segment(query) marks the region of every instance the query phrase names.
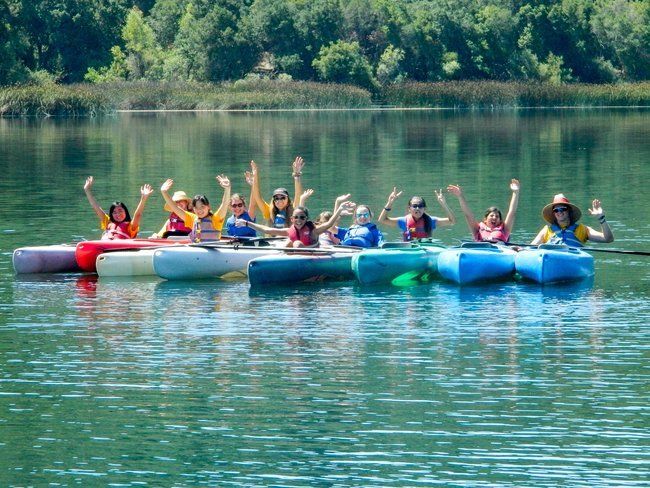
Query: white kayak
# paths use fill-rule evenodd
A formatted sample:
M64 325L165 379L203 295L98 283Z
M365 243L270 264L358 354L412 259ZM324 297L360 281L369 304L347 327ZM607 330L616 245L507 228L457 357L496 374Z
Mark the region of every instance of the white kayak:
M155 249L145 249L147 248L129 251L119 251L100 254L96 260L96 266L97 274L101 277L145 276L156 276L153 267L153 257Z
M23 247L15 250L12 258L14 269L17 274L31 273L52 273L75 272L80 270L75 257L76 244L59 244L61 245L37 246Z
M255 246L239 245L216 244L201 246L196 245L184 246L178 246L156 249L153 253L153 270L159 277L169 280L179 280L234 277L246 277L247 273L248 263L253 259L271 254L276 254L280 252L279 248L273 246L259 247Z

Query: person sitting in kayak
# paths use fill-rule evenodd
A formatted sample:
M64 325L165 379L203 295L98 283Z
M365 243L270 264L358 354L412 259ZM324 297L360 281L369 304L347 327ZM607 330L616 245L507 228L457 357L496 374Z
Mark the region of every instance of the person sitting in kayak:
M84 190L87 198L100 220L100 227L104 231L101 240L126 239L132 239L136 237L139 230L139 225L146 202L149 197L153 192L152 187L147 184L143 185L140 190L141 197L133 217L131 217L127 208L121 201L112 202L107 215L97 202L92 193L92 188L94 181L93 177L89 175L84 185Z
M256 173L257 169L255 163L251 161L251 171L245 171L245 180L251 187L251 193L249 198L250 204L247 208L246 201L242 195L236 193L231 196L229 204L233 214L226 221L227 236L244 237L256 237L257 233L251 227L237 227L234 222L238 219L243 219L251 222L255 222L255 209L256 203L253 195L255 190L256 180Z
M287 247L317 247L319 244L319 235L327 231L336 221L339 217L342 211L350 209L354 207L354 203L345 201L333 213L329 220L323 223L317 225L308 219L309 213L305 207L300 206L295 208L291 217L292 225L288 228L275 228L255 223L242 219L236 219L235 224L240 227L249 227L261 232L274 236L279 236L288 237Z
M353 225L347 229L339 227L336 237L340 238L340 244L350 246L366 248L380 246L383 242L383 236L381 232L374 223L371 222L372 217L372 213L368 205L358 205L355 210Z
M292 202L287 189L282 187L278 188L273 191L271 203L266 202L261 196L259 189L259 172L257 166L254 161L251 161L251 171L255 179L255 183L253 187L253 197L263 216L269 226L276 228L287 228L291 226L290 216L293 214L294 202L297 206L301 205L300 198L303 192L301 179L304 160L299 156L295 158L292 164L294 183L294 201Z
M556 244L565 244L571 247L582 247L586 241L608 243L614 241L614 237L601 206L601 202L597 199L593 200L589 213L598 219L601 226L601 232L578 222L581 216L581 210L573 204L562 194L556 194L551 202L542 209L542 216L549 224L543 227L530 244L537 245L545 243Z
M215 214L212 212L208 198L204 195L196 195L192 200L192 212L183 209L173 201L168 192L173 185L173 179L167 179L161 187L161 192L165 201L175 214L183 216L184 224L191 229L189 236L191 242L201 242L219 240L221 236L221 232L230 199L230 181L225 175L219 175L215 178L224 191L220 206Z
M435 192L438 201L445 211L448 216L443 218L430 216L426 212L426 203L423 197L418 196L414 196L410 198L408 206L408 213L406 216L395 218L388 217L388 212L391 212L394 201L403 193L395 187L388 197L387 202L378 219L378 224L387 224L399 228L402 232L402 240L407 241L423 238L431 237L433 230L440 226L449 226L455 224L455 216L447 204L442 189Z
M512 192L509 208L505 219L502 218L502 214L498 207L494 206L490 207L485 211L483 221L477 222L472 213L463 194L461 187L457 185L448 185L447 191L457 196L463 213L474 240L478 242L500 242L507 243L513 228L518 205L520 185L518 179L512 179L510 185Z
M178 215L172 211L168 204L164 204L164 210L170 212L169 216L162 228L151 236L153 238L167 238L173 236L188 236L192 229L186 226L182 215ZM176 191L171 198L183 211L191 211L191 205L192 199L183 191Z

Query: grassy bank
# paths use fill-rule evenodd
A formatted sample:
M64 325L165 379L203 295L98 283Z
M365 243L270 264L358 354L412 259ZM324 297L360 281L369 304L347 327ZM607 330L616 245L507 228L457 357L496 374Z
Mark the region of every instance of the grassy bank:
M567 107L634 106L650 106L650 82L608 85L572 84L558 85L554 84L501 82L482 81L478 82L461 81L457 82L425 83L406 83L386 86L381 95L386 104L401 107L419 107L476 108L509 107Z
M112 112L116 110L225 110L366 108L372 106L371 95L368 91L353 86L302 82L284 82L264 80L242 80L237 82L217 84L132 82L93 85L89 84L0 87L0 116L86 116ZM529 83L470 82L445 82L441 83L407 83L385 86L377 96L382 104L397 107L454 108L605 106L650 106L650 82L609 85L588 85L584 84L558 85Z

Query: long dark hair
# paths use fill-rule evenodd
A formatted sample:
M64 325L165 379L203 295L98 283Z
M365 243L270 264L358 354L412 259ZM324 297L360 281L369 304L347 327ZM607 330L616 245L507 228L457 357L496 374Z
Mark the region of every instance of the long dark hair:
M285 227L291 227L291 217L293 213L294 209L293 204L291 199L287 194L287 206L283 212L286 212ZM275 217L281 212L276 206L273 200L271 214L271 218L269 223L272 227L275 222ZM305 207L296 207L302 209Z
M486 217L487 218L490 213L497 213L499 216L501 223L503 223L503 219L502 214L498 207L494 206L487 208L484 214L484 221Z
M432 219L426 212L423 212L422 218L424 219L424 229L427 234L430 235L432 231L432 227L431 223ZM409 207L411 206L414 200L420 200L425 209L427 207L426 202L424 198L420 196L412 196L409 201Z
M131 217L129 212L127 208L122 202L118 201L114 201L111 205L109 209L109 220L114 223L116 224L121 223L121 222L116 222L113 217L113 212L116 207L122 207L125 212L126 216L124 220L122 222L129 222L131 221Z

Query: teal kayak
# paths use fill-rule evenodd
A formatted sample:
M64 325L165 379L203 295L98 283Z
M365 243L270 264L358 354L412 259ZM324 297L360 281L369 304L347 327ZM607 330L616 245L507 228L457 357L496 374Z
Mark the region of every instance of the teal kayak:
M593 276L594 272L594 258L585 251L563 245L543 244L537 248L521 250L517 255L515 261L516 270L522 278L542 284L569 281L581 280Z
M497 245L485 242L467 242L458 247L450 248L440 253L438 257L438 270L441 276L447 280L463 285L482 282L501 281L513 277L515 270L515 251L502 245Z
M314 282L334 280L340 281L353 279L354 276L351 269L351 258L360 251L351 249L338 249L334 248L322 249L308 249L287 250L281 253L255 258L248 263L248 279L252 286L275 284L293 284L303 282Z
M382 247L374 249L367 249L352 257L352 270L358 281L362 284L375 284L396 283L404 281L428 281L433 274L437 274L436 262L438 255L446 248L435 244L423 244L406 242L385 243Z

